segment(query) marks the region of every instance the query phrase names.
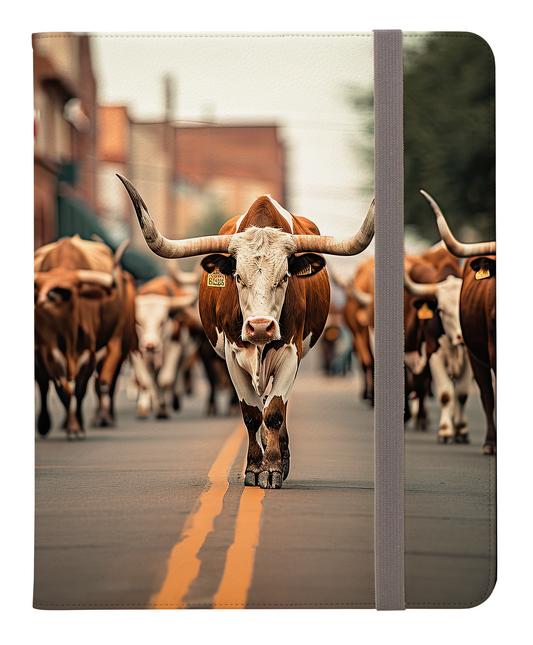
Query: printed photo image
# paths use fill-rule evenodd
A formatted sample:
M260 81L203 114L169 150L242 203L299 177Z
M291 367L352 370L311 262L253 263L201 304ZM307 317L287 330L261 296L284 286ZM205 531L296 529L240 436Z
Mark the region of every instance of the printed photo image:
M34 33L35 513L34 607L38 609L375 609L375 395L380 382L375 380L374 77L373 34L94 34ZM496 306L494 61L489 45L473 33L403 33L404 199L403 351L404 418L405 600L407 608L469 608L490 596L496 580Z
M374 607L373 452L373 175L367 121L358 108L358 98L373 90L373 41L371 33L336 36L190 36L50 33L33 36L35 104L35 251L36 501L34 606L39 609L306 608Z

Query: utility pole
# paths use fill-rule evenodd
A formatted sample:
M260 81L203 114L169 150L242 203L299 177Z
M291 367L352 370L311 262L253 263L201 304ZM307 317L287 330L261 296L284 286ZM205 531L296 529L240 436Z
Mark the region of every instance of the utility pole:
M164 147L167 167L167 173L165 191L166 189L166 202L167 218L169 234L176 238L179 237L179 230L177 215L177 206L176 191L178 187L177 153L176 136L176 132L175 128L172 124L176 118L176 83L174 78L171 74L167 74L164 78L165 112L165 122L163 126Z

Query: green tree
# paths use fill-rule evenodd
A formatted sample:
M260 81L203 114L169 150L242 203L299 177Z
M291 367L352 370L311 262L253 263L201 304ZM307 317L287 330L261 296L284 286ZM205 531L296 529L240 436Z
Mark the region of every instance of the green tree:
M420 193L420 189L426 190L439 204L456 236L466 235L468 229L474 229L475 241L495 238L495 139L494 62L491 50L483 39L471 33L431 33L404 35L404 129L405 223L417 227L419 234L432 243L440 238L429 206ZM373 98L367 94L354 97L354 108L368 111L369 123L373 121L372 112Z

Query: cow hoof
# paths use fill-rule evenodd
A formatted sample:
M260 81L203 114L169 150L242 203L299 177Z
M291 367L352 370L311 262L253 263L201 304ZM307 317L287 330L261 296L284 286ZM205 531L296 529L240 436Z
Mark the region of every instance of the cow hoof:
M283 478L282 473L275 471L270 475L272 475L271 482L271 488L276 489L278 489L282 487Z
M180 410L180 400L178 396L176 395L173 396L173 400L172 407L174 411L176 411Z
M496 449L494 444L493 444L488 443L483 446L483 454L488 455L493 455L496 453Z
M437 439L438 441L438 443L447 444L448 442L449 436L446 436L438 435Z
M209 403L207 411L207 416L217 416L217 414L216 407L214 403Z
M266 489L270 487L270 474L268 471L264 471L258 474L258 484L262 489Z
M245 486L257 486L257 474L251 471L247 471L245 474Z
M468 433L464 433L466 434L459 434L455 436L455 443L465 444L469 444L470 442L469 438Z
M258 476L258 484L262 489L266 489L270 488L277 489L281 488L283 480L282 473L278 471L275 471L271 473L268 471L262 471Z
M76 440L82 440L85 438L84 431L82 430L70 430L72 431L67 431L67 438L69 441Z
M106 413L107 414L98 414L94 419L92 423L92 427L99 428L114 427L114 422L110 414Z

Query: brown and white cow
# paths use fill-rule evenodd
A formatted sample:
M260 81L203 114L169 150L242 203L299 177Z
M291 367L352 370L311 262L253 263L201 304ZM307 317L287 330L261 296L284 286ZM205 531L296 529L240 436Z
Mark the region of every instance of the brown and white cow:
M289 472L290 457L286 417L287 404L301 360L316 343L323 329L329 310L330 288L322 253L341 255L356 255L367 247L374 234L374 209L373 202L359 232L353 236L340 238L321 236L317 227L308 219L291 215L269 196L258 198L243 216L231 219L221 229L219 235L176 241L167 240L157 230L140 195L128 180L119 176L130 196L147 243L154 252L164 257L173 258L210 254L201 261L204 271L200 286L199 309L206 335L218 354L226 360L229 373L239 398L243 417L249 436L245 484L279 488ZM260 433L262 448L256 439Z
M434 282L429 282L430 273L425 282L414 281L406 271L405 276L405 289L418 315L412 317L419 328L417 335L429 348L428 362L437 399L441 407L438 435L439 441L446 443L449 439L463 443L468 442L468 426L465 407L469 392L472 375L463 340L459 316L459 299L462 283L460 266L456 258L449 253L441 241L421 257L435 265Z
M496 241L468 244L460 243L452 234L439 207L430 195L421 191L430 204L435 214L439 232L449 251L457 257L468 258L463 269L463 282L460 295L460 321L464 342L467 348L474 377L479 387L486 418L487 429L483 450L484 454L494 454L496 450L495 395L496 369ZM494 373L494 386L492 378Z
M44 436L50 431L50 418L47 406L48 381L53 381L67 413L65 428L69 439L84 432L81 406L89 380L96 366L98 370L96 390L100 400L95 425L111 425L114 421L113 394L122 363L130 351L136 347L134 320L134 299L135 289L132 277L120 268L119 262L124 246L120 247L114 258L110 248L101 243L83 240L77 235L72 238L65 238L37 249L34 258L36 380L41 392L41 408L38 419L38 432ZM103 356L97 362L97 351Z
M183 289L170 276L158 276L140 287L137 292L135 307L139 351L130 355L135 377L139 390L137 405L137 418L146 418L154 408L157 419L169 418L167 403L171 400L173 409L178 410L180 406L180 397L184 391L184 373L188 358L196 351L197 345L191 338L187 326L182 324L177 315L197 299L195 291Z

